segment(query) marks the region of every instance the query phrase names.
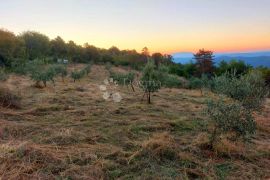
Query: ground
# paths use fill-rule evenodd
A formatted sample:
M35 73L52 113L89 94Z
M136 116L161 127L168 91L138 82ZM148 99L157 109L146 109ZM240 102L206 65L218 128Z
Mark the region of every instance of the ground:
M35 83L25 76L11 75L4 85L21 97L21 109L0 108L0 179L199 179L265 179L270 178L270 100L268 99L262 113L255 116L258 126L257 134L249 144L234 144L230 142L224 141L218 146L214 152L202 146L208 139L208 119L203 112L206 97L196 90L178 89L162 89L153 95L152 104L148 105L146 101L141 101L142 93L138 87L134 93L127 87L111 87L115 91L120 92L123 98L119 103L104 100L99 86L104 84L103 80L109 76L104 66L93 65L91 74L74 84L71 78L66 78L64 83L59 77L56 82L56 87L49 83L47 87L42 89L34 87ZM80 68L82 66L71 67L69 68Z

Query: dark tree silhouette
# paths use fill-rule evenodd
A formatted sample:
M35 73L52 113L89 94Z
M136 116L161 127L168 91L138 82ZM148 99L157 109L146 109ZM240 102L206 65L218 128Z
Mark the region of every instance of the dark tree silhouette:
M197 70L197 75L200 76L203 74L212 75L214 70L214 64L213 59L214 61L214 56L212 51L204 50L205 49L201 49L195 54L194 55L194 59L196 60Z

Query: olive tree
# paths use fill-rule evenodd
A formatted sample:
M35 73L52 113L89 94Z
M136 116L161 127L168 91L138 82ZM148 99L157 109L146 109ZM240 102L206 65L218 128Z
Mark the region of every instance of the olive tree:
M245 75L238 76L234 73L229 74L229 73L224 74L221 76L213 78L213 92L217 93L219 97L217 98L213 98L208 101L206 111L208 116L209 116L214 127L214 129L211 134L210 142L212 146L218 140L221 135L234 135L234 139L238 139L240 138L247 139L253 135L256 131L256 123L253 116L253 111L260 111L264 101L267 96L267 90L263 80L260 74L255 71L253 71Z
M36 85L38 86L40 82L43 82L43 84L46 88L47 84L47 81L52 81L55 86L54 76L55 78L56 74L56 73L53 68L48 68L44 70L42 70L40 69L32 72L31 74L31 78L35 81L36 81Z
M133 85L135 77L135 73L134 72L122 73L117 73L110 71L110 77L119 84L122 85L126 85L128 88L129 84L130 86L134 93L135 90Z
M220 76L217 76L213 78L213 85L214 83L213 92L214 92L218 94L222 94L235 100L241 102L244 107L249 109L252 110L260 110L266 97L267 97L267 88L264 80L261 73L257 71L251 71L251 72L245 75L243 75L239 77L234 73L226 73Z
M51 67L55 72L55 74L61 76L63 82L64 82L64 78L68 75L68 73L67 69L65 65L56 65Z
M209 100L207 104L206 112L209 116L211 120L213 126L213 130L210 137L210 144L213 148L213 146L219 139L221 135L233 135L232 139L239 139L241 138L245 140L250 138L256 131L256 124L254 119L252 115L252 112L242 106L242 104L236 101L233 101L229 99L224 99L222 98L218 100Z
M157 71L153 62L149 60L144 69L143 70L143 74L140 82L140 86L141 88L144 92L143 99L146 94L147 99L149 104L151 103L151 93L156 92L161 88L161 83L159 80L158 72Z

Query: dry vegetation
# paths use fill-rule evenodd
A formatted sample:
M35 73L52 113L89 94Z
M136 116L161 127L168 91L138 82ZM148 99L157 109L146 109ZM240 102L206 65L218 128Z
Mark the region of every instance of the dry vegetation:
M207 129L208 121L202 113L205 100L199 90L173 89L162 89L152 97L154 102L150 105L140 101L142 94L138 87L134 93L126 87L117 87L124 99L119 103L103 100L99 86L109 75L103 66L94 65L90 74L74 84L71 77L62 82L61 78L57 79L55 88L50 82L46 88L40 89L34 87L34 82L27 77L11 75L8 81L4 83L9 92L21 96L20 108L0 107L0 179L119 179L192 179L196 178L225 179L265 179L270 178L270 103L269 98L262 114L257 115L258 132L250 144L233 144L225 139L212 151L204 147L208 140L208 134ZM69 71L76 67L70 66ZM120 70L114 67L115 71Z

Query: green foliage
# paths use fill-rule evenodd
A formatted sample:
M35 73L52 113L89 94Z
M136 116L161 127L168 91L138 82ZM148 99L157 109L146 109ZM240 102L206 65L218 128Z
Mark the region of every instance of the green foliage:
M67 55L67 46L65 42L62 38L58 36L59 37L57 37L50 42L50 53L53 57L58 58L65 58Z
M193 78L189 79L188 86L189 89L201 89L203 87L203 83L201 79L196 77L191 77Z
M213 87L213 83L212 79L207 77L207 75L203 74L202 74L201 78L193 77L189 79L187 86L187 88L192 89L200 89L200 90L203 95L203 90L208 90L206 89L211 90Z
M222 73L231 72L235 72L236 75L243 75L248 73L248 72L252 67L244 62L244 61L231 60L230 62L222 61L220 62L218 67L217 67L215 71L218 76L224 74Z
M169 88L178 88L182 86L182 85L181 81L180 81L178 76L169 74L168 73L162 82L162 86Z
M151 103L150 96L151 98L151 93L156 92L161 88L161 83L159 79L159 73L156 69L154 64L153 61L148 61L148 62L145 67L143 71L143 74L141 79L140 86L147 96L148 101L149 105Z
M72 79L73 77L74 82L77 80L79 80L84 77L85 73L85 72L81 70L82 71L73 71L71 74Z
M52 69L50 70L55 72L55 75L57 75L61 76L63 82L64 80L64 79L68 74L67 67L64 65L55 65L51 66Z
M32 70L31 74L31 78L38 84L39 82L43 82L44 86L46 87L47 85L47 81L52 81L54 85L54 77L56 76L56 72L53 66L52 66L48 68L38 68L34 70Z
M118 84L123 85L128 85L132 83L133 83L133 82L135 78L135 74L134 72L124 73L119 73L111 72L110 75L111 79L112 77L115 82L116 80Z
M214 130L211 137L211 145L217 141L220 135L225 134L229 135L233 134L237 137L245 139L249 137L255 133L256 129L256 124L254 119L252 115L253 111L259 111L267 95L267 88L265 87L265 83L261 73L257 71L252 71L247 74L239 77L234 73L226 73L218 77L219 76L213 77L214 86L213 91L224 96L226 98L220 98L217 100L211 100L208 102L206 111L212 121L214 125Z
M238 78L236 74L232 73L226 73L220 76L217 76L213 78L214 87L213 90L214 92L219 94L223 94L238 101L242 103L243 106L249 109L254 110L258 110L261 108L266 96L267 96L267 89L265 85L264 79L263 79L261 74L257 71L252 71L246 75L243 75Z
M8 79L8 75L5 73L4 69L0 68L0 81L4 81Z
M195 64L191 62L187 64L170 64L169 67L169 73L171 74L175 74L179 76L185 77L186 78L190 78L195 75L196 71L197 73L197 68Z
M75 83L77 79L78 80L79 80L84 77L84 76L89 74L91 70L91 64L89 64L82 69L78 71L76 70L71 73L71 76L73 79Z
M26 53L27 57L31 60L38 58L44 58L48 55L49 51L50 42L48 37L47 36L37 32L32 31L28 31L21 34L20 37L24 42L25 44Z
M14 33L11 32L6 30L0 29L0 67L3 66L5 66L10 67L12 62L16 59L19 58L24 58L25 50L24 46L24 42L19 38L16 37Z
M256 69L261 72L267 86L270 87L270 68L264 67L260 67Z
M178 76L170 74L169 73L169 67L164 65L159 65L158 70L158 77L160 82L163 87L174 88L180 87L182 84Z
M91 71L91 64L89 64L85 66L83 70L84 71L86 75L90 75L89 74Z
M216 101L212 100L208 101L206 111L212 121L214 125L214 129L212 133L211 140L211 145L212 145L217 141L221 134L222 135L229 135L233 134L236 136L233 138L239 138L248 139L251 135L255 134L256 128L256 124L253 117L252 116L252 112L243 107L242 104L236 101L220 99Z

